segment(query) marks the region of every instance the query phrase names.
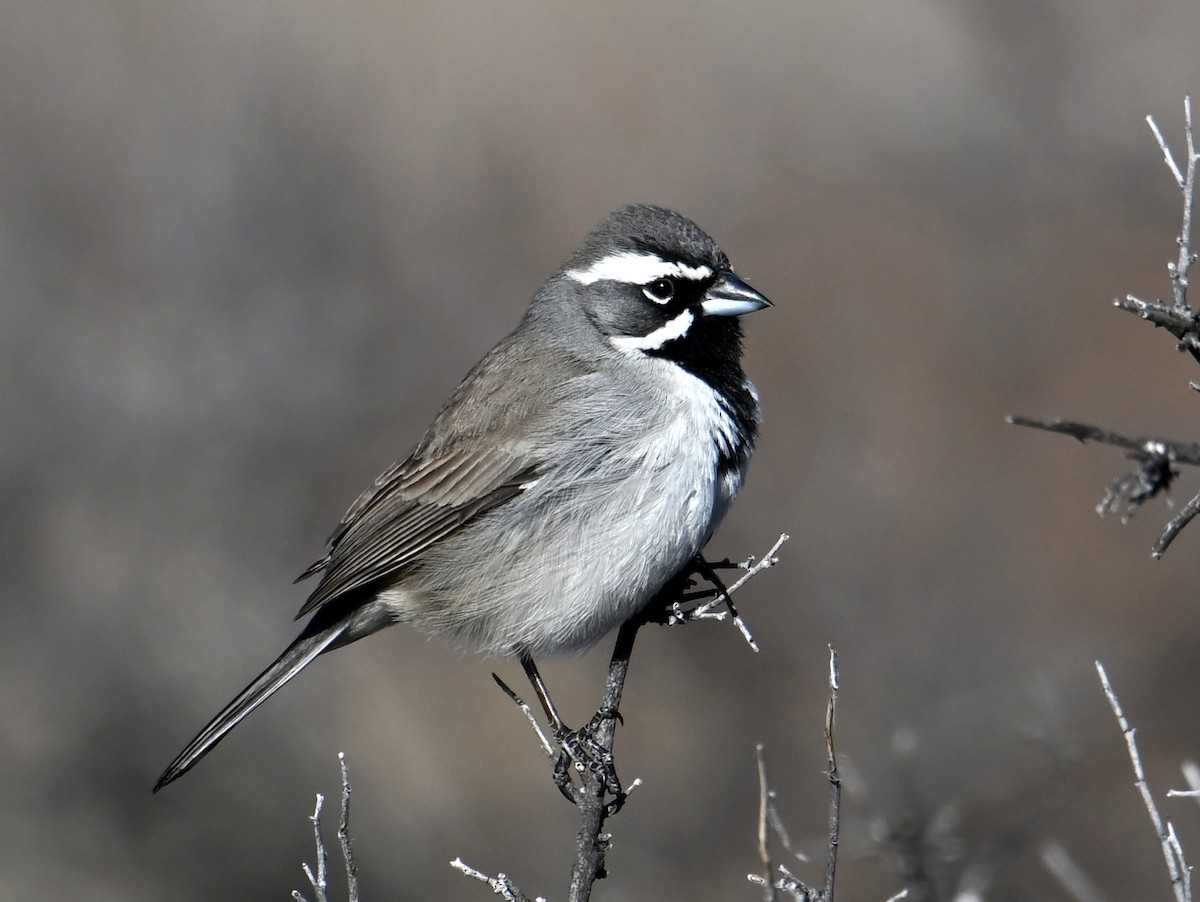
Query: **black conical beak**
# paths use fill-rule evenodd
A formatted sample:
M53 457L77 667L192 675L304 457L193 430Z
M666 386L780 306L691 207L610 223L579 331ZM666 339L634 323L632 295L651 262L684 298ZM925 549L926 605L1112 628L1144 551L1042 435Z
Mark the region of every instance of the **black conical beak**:
M768 299L732 273L726 272L708 289L699 307L705 315L727 316L740 316L773 306Z

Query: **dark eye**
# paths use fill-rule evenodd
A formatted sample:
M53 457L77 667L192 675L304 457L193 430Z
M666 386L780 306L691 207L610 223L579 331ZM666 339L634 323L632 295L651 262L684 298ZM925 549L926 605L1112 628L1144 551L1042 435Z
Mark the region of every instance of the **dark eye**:
M665 304L672 300L676 292L676 286L673 280L663 277L643 286L643 292L648 299L656 303Z

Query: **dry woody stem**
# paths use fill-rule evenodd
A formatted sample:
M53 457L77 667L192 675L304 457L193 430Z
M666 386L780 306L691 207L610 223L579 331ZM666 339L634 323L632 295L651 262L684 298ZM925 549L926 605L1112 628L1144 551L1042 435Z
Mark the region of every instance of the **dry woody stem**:
M1192 216L1194 208L1197 164L1200 160L1195 143L1190 98L1186 98L1184 105L1186 157L1181 165L1177 160L1156 121L1148 116L1147 121L1182 197L1182 221L1176 240L1178 254L1166 264L1172 292L1170 301L1143 299L1132 294L1114 301L1115 306L1169 332L1176 340L1178 350L1185 351L1200 363L1200 315L1190 307L1187 296L1190 268L1197 258L1191 247ZM1147 437L1132 437L1116 431L1062 419L1041 420L1009 415L1008 423L1072 436L1082 442L1092 441L1124 448L1136 465L1134 469L1114 478L1096 509L1101 516L1118 516L1126 522L1144 502L1168 490L1179 473L1175 465L1200 466L1200 444ZM1152 557L1159 558L1187 524L1200 513L1200 494L1197 494L1171 519L1152 547ZM1190 387L1200 391L1200 385L1193 382Z
M1097 660L1096 666L1103 690L1126 741L1127 749L1135 777L1135 784L1146 808L1162 850L1174 892L1176 902L1191 902L1191 870L1185 860L1183 850L1171 822L1162 817L1147 782L1136 740L1136 732L1127 719L1120 703L1110 683L1103 665Z

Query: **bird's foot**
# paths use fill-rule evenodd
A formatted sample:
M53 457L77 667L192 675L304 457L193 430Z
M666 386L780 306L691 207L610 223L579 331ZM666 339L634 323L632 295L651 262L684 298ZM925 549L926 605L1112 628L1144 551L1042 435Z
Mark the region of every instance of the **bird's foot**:
M554 732L554 738L560 750L554 769L555 783L566 798L577 805L579 801L576 784L571 780L571 769L581 774L590 774L600 781L604 791L613 796L608 813L613 814L622 806L627 795L617 775L611 750L599 737L600 728L609 720L622 721L619 712L611 709L600 709L586 725L577 730L562 727Z

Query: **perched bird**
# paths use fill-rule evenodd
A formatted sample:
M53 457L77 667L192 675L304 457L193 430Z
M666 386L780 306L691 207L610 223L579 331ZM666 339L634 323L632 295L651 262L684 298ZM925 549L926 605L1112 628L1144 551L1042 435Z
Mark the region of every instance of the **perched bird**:
M723 250L689 219L658 206L630 205L606 217L537 292L517 328L489 351L453 392L411 455L390 468L352 505L329 540L327 553L299 577L321 576L296 618L312 615L297 639L196 736L160 776L155 791L187 772L245 717L319 655L399 622L481 653L518 656L533 679L535 657L585 649L640 610L700 552L742 485L760 419L758 395L742 370L739 316L770 306L769 301L735 275Z

